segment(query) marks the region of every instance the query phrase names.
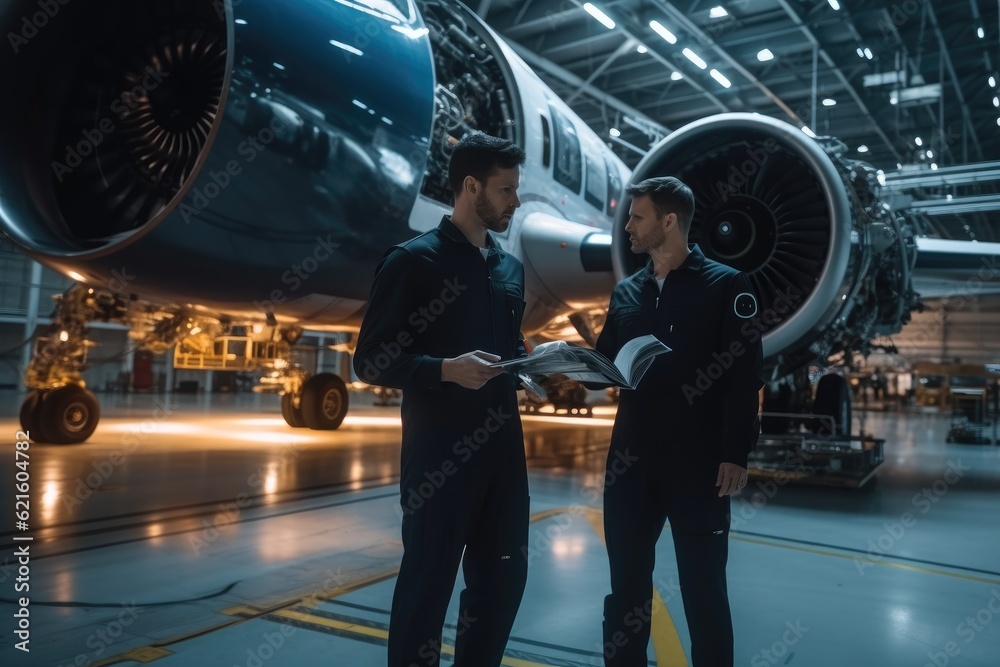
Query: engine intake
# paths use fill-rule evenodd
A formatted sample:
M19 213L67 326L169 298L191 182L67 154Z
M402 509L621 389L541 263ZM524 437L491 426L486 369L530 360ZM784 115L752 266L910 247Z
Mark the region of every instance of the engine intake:
M165 213L197 169L219 116L227 78L227 54L229 50L224 3L217 1L154 3L114 0L98 3L51 3L50 13L39 12L40 3L26 0L10 3L0 14L0 25L25 39L17 45L16 73L10 88L21 103L4 113L0 128L9 163L5 173L22 175L23 183L5 183L8 189L28 194L16 204L29 212L20 219L36 221L16 239L29 249L41 252L88 252L116 243Z
M864 348L875 335L896 332L908 318L909 307L899 308L900 301L911 304L910 271L915 255L911 232L878 198L877 174L868 164L842 158L843 144L830 140L814 140L784 122L753 114L722 114L689 124L660 141L634 170L632 183L654 176L674 175L691 187L697 204L689 238L709 257L747 273L759 297L762 311L752 322L762 334L766 361L788 369L810 358L824 359L837 352ZM647 259L632 254L625 231L628 209L621 207L613 231L613 263L618 280L634 271Z

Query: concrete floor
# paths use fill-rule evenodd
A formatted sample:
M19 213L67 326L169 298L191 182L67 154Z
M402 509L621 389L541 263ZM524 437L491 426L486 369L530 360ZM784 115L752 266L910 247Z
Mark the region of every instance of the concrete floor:
M0 549L0 665L105 665L381 666L384 662L389 603L401 552L397 482L400 427L397 406L373 407L367 395L351 395L356 404L341 430L323 433L285 427L275 397L251 395L202 397L100 396L104 417L95 435L84 446L30 446L31 516L28 532L14 531L14 443L19 395L0 393L0 433L7 433L0 492L4 519ZM868 413L864 429L886 440L886 460L873 483L860 490L771 485L756 480L734 501L729 578L738 665L865 666L1000 665L1000 447L945 444L948 418L934 414ZM592 418L524 417L532 501L529 578L504 665L601 665L601 603L610 586L600 528L600 483L615 408L604 407ZM655 586L667 609L654 620L649 664L686 666L689 647L668 529L659 542ZM15 649L15 597L30 596L30 654ZM30 535L30 593L17 592L16 536ZM445 634L446 656L455 631L458 583Z

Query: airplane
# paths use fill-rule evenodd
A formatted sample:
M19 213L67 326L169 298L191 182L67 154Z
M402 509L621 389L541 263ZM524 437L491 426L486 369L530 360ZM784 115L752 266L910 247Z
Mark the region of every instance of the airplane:
M921 295L943 294L981 258L1000 257L1000 244L963 244L916 238L912 221L894 213L880 198L880 172L846 155L834 139L811 139L791 125L757 114L724 114L700 120L663 138L632 172L475 13L454 0L334 0L327 2L243 0L136 3L124 0L48 4L41 21L36 0L17 0L0 8L0 23L12 46L0 56L11 103L0 109L0 225L22 252L77 282L59 300L49 333L39 339L24 381L31 390L21 407L21 424L37 443L78 444L93 435L101 416L98 401L82 384L89 322L125 323L135 344L158 353L173 350L174 368L263 370L260 389L281 394L282 417L293 428L336 429L349 411L347 385L334 373L311 374L291 363L291 350L304 331L357 332L375 268L387 248L435 226L452 208L446 177L450 146L474 129L514 140L526 150L518 215L498 242L526 265L524 332L530 335L567 318L590 343L613 286L642 261L629 252L622 195L625 183L664 173L676 175L693 187L698 205L691 236L709 256L748 272L760 299L760 315L748 322L762 337L769 374L795 388L779 402L782 413L809 408L807 364L869 348L873 337L899 331ZM846 386L838 375L823 378L813 407L845 422Z

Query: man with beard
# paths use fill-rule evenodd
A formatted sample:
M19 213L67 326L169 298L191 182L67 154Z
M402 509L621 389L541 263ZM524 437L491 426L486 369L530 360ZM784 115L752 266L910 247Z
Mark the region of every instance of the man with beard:
M746 275L705 257L697 245L689 249L688 236L696 204L691 190L675 177L651 178L625 188L632 199L626 229L633 253L650 255L647 265L615 286L597 349L612 360L627 341L651 333L674 351L657 357L634 391L621 390L605 475L604 523L611 574L611 594L604 600L604 664L616 667L646 666L653 596L653 574L656 543L666 520L670 523L685 614L690 633L692 667L731 667L733 663L733 632L726 582L731 495L746 486L748 456L758 439L758 390L763 386L761 337L746 323L757 314L757 302ZM623 471L620 461L632 463Z
M523 267L519 260L503 251L488 232L505 232L519 203L517 192L525 152L509 141L475 132L463 137L455 147L449 166L449 181L455 195L454 213L444 217L437 228L390 249L378 267L358 341L353 366L362 381L402 389L401 491L403 556L392 602L388 643L389 667L439 666L443 623L461 561L466 587L461 594L454 664L458 667L498 667L524 590L527 571L528 494L525 458L516 394L516 378L488 364L525 355L520 329L524 305Z

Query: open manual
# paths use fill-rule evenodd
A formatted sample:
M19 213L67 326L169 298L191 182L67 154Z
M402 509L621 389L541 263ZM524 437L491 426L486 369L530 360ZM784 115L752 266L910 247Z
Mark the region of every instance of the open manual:
M571 379L583 382L610 383L624 388L635 389L655 357L672 350L654 336L648 334L631 340L623 345L613 363L596 350L560 341L545 342L535 347L528 356L492 363L491 366L501 367L520 376L562 374Z

